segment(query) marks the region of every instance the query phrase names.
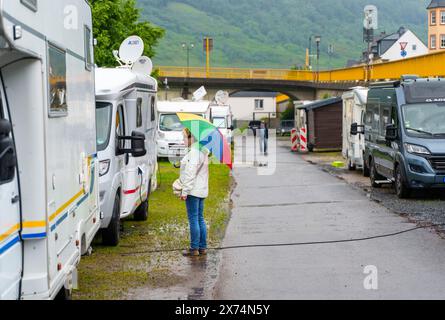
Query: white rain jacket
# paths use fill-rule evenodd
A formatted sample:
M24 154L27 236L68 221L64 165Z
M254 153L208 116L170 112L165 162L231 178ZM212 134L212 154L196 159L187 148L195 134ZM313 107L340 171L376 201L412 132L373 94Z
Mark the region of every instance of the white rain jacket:
M207 198L209 194L209 155L208 151L204 148L200 151L196 145L194 145L189 148L188 152L181 162L180 176L180 180L182 187L182 196L192 196L200 198Z

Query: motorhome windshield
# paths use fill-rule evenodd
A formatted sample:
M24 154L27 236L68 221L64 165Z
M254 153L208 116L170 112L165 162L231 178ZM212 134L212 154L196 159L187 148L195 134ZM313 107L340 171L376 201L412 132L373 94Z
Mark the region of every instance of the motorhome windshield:
M222 129L226 129L227 127L226 119L223 117L214 117L213 120L213 125L218 128Z
M424 104L409 104L402 107L405 128L408 135L419 137L428 137L433 138L438 137L445 138L445 103L436 104L432 103L426 103Z
M97 142L97 147L98 151L102 151L106 149L108 145L110 137L112 117L112 105L108 103L102 103L98 102L96 105L96 120Z
M177 115L175 114L162 114L160 117L159 125L159 129L162 131L169 132L178 132L183 130L183 126L180 121Z

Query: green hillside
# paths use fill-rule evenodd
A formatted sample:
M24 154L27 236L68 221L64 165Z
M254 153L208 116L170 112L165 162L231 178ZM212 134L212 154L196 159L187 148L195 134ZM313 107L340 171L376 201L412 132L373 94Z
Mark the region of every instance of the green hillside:
M394 32L402 25L412 30L425 42L427 37L427 6L430 0L272 0L138 0L144 18L157 25L166 29L166 35L160 44L154 61L156 65L170 65L175 66L186 65L186 52L181 47L181 42L193 42L197 46L191 53L191 65L204 66L205 60L202 45L202 38L207 35L215 38L215 47L212 57L212 66L288 68L297 65L304 65L305 49L308 45L309 36L317 34L322 35L321 56L320 65L325 68L329 66L343 67L348 59L358 59L364 45L362 41L363 9L366 4L375 4L379 9L379 31ZM327 56L328 44L334 44L335 52L330 60Z

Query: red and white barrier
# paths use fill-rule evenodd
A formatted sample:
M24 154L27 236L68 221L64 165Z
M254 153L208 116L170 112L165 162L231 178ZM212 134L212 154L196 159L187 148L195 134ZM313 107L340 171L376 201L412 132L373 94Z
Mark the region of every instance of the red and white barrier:
M291 151L296 152L298 151L298 133L297 129L292 129L291 134L291 143L292 143L291 147Z
M300 129L300 142L299 151L302 152L306 152L308 151L307 146L307 129L304 127Z

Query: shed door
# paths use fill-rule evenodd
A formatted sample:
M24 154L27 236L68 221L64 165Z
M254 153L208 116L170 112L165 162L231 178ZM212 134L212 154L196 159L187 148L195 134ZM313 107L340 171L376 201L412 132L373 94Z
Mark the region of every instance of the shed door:
M19 284L21 279L22 263L22 255L20 235L19 236L21 222L20 219L20 203L18 183L18 177L15 165L16 160L14 143L6 105L2 89L1 88L0 101L0 300L9 299L19 299Z

